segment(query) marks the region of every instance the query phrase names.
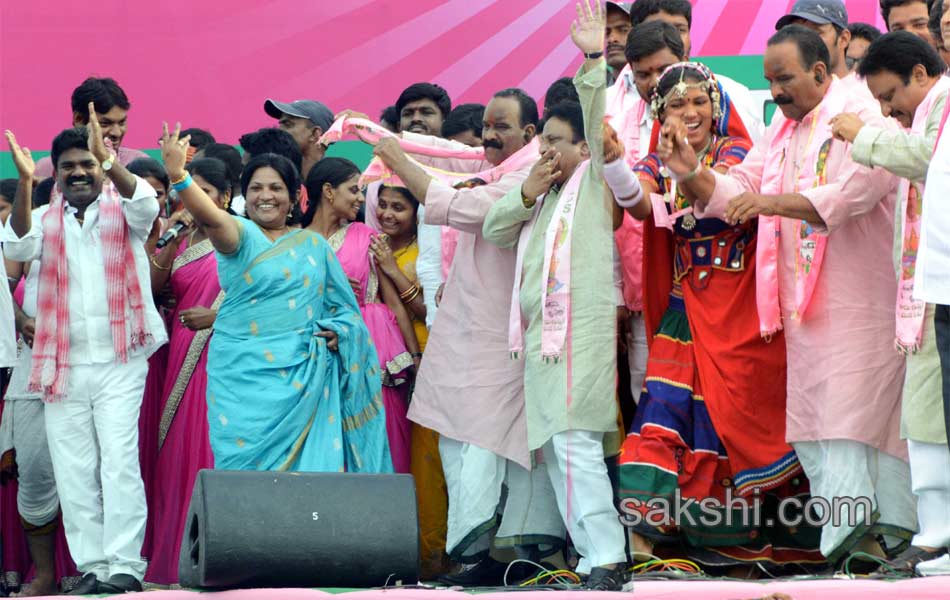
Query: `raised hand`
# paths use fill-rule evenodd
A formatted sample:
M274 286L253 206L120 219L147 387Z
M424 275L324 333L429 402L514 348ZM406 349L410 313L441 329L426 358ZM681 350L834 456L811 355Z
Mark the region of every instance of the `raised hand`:
M557 179L561 176L562 172L559 168L559 160L562 156L553 147L546 150L532 168L527 178L522 185L522 193L524 197L533 200L547 193Z
M88 107L89 118L88 125L88 149L100 163L104 162L112 156L115 150L111 148L111 143L107 144L103 137L102 129L95 110L94 102L89 102Z
M160 146L162 155L162 159L170 179L173 181L179 180L184 174L185 167L187 160L187 151L189 146L190 136L180 139L181 124L177 122L174 132L170 134L167 122L163 124L163 133L160 139Z
M334 116L334 122L344 117L350 119L356 118L361 119L367 120L375 122L369 116L364 113L351 109L346 109L339 112Z
M32 180L35 173L35 163L28 147L20 147L12 131L8 130L5 133L14 163L21 179L26 180Z
M604 7L600 0L594 0L593 8L590 0L583 0L576 4L577 17L571 24L571 36L574 43L584 54L603 52L605 36L606 18Z

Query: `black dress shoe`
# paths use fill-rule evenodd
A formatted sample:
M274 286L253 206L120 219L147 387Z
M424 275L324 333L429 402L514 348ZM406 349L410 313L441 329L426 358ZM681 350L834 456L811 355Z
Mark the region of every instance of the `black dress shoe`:
M502 585L503 578L507 565L492 558L488 557L476 563L463 565L461 570L454 574L444 575L437 580L445 585L467 587L493 587Z
M88 573L82 577L79 583L66 595L92 595L100 593L99 589L100 583L95 573Z
M143 590L142 583L134 576L127 574L115 574L109 578L108 582L99 582L98 590L100 594L119 594L133 592L139 592Z
M626 564L620 564L611 569L600 567L596 567L592 568L589 578L585 583L585 588L589 590L604 591L623 591L624 585L628 580L626 572Z

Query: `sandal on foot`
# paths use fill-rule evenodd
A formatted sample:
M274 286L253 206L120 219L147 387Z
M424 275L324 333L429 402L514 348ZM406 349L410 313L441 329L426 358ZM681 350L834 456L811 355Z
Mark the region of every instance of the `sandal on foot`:
M946 553L946 550L942 548L936 550L930 551L915 546L911 546L891 560L884 561L887 563L877 569L874 574L883 575L914 576L917 564L937 558Z

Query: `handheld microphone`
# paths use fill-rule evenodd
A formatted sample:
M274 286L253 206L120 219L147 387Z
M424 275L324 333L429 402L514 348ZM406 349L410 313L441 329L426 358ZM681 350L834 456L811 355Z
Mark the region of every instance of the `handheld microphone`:
M174 225L165 233L160 237L156 244L156 249L162 249L170 242L176 238L182 231L186 229L186 224L179 222Z

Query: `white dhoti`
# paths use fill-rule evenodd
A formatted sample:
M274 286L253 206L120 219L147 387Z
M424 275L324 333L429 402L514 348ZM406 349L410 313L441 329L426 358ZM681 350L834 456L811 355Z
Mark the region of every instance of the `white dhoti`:
M578 573L589 574L592 567L626 563L625 532L613 502L613 493L604 459L603 442L604 432L572 430L554 435L543 447L545 466L556 496L558 509L581 559L576 569Z
M477 562L489 551L492 540L491 531L498 525L495 536L496 546L503 547L534 545L555 550L564 545L565 530L549 480L543 469L536 468L529 472L520 466L483 448L441 436L439 447L449 498L446 550L454 560L465 563ZM508 490L500 525L497 518L502 498L503 487Z
M142 580L147 565L141 558L147 511L139 464L138 422L148 367L147 357L137 356L122 364L77 365L70 368L66 397L63 401L45 404L45 418L50 451L62 508L66 537L75 563L83 574L94 573L101 581L117 574L128 574Z
M911 490L910 467L907 462L870 446L851 440L823 440L815 442L792 442L793 446L810 482L812 498L823 498L829 506L840 506L846 501L851 507L825 517L827 523L822 527L820 551L833 564L851 551L856 543L866 534L882 534L891 547L902 541L909 541L917 526L915 503ZM870 515L867 510L866 503L870 503Z
M917 510L919 525L919 531L913 539L912 544L919 547L943 548L950 546L950 449L944 444L919 442L908 440L912 482L912 490L917 499Z
M18 488L17 497L18 512L26 525L37 529L50 524L56 519L59 511L59 501L47 439L43 403L39 394L28 392L29 377L32 365L31 348L21 342L16 363L13 369L5 398L2 429L4 433L4 452L8 447L15 450Z
M46 434L43 402L38 400L6 400L5 411L11 411L14 447L16 454L18 477L17 507L22 520L35 527L47 525L55 520L59 511L59 499Z

